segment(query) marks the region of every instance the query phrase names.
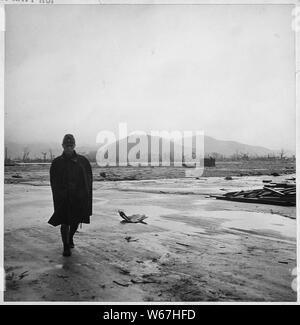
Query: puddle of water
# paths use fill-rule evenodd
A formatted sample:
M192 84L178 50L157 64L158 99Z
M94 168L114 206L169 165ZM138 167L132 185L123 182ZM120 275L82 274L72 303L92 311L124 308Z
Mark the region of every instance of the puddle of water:
M246 230L260 230L273 231L277 232L281 235L287 237L296 238L296 220L286 218L277 214L266 213L245 211L201 211L199 217L226 219L225 220L222 225L228 228L238 228Z
M267 232L274 236L274 232L276 232L282 236L292 238L296 238L296 221L276 214L258 212L244 211L230 211L224 210L222 211L210 211L192 212L188 215L198 218L204 217L208 219L213 218L222 219L222 226L228 228L237 228L245 230L255 231L255 230ZM132 214L144 214L149 217L145 221L150 224L170 231L183 232L183 233L188 232L188 233L199 232L206 233L205 229L197 226L197 225L190 226L183 221L173 220L161 218L161 216L168 215L180 214L181 211L174 209L165 208L157 206L124 206L125 213ZM206 204L205 200L199 200L196 204Z

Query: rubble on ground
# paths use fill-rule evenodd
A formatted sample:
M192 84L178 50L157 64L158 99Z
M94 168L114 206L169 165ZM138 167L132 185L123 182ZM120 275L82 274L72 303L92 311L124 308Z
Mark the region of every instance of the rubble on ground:
M132 223L145 223L144 220L145 218L146 220L147 216L139 214L135 214L128 216L122 210L118 210L119 215L124 219L123 222Z
M283 182L281 183L269 183L262 188L258 189L250 190L244 190L226 193L223 195L217 196L213 196L217 199L233 201L242 202L252 203L269 204L287 206L296 206L296 183L289 183Z

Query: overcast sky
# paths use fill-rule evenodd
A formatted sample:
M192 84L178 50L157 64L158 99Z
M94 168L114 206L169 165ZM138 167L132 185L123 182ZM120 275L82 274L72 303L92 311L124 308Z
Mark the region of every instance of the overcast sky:
M202 130L208 135L224 140L233 140L274 149L295 149L295 77L294 34L291 28L292 6L287 5L177 6L107 6L59 5L53 6L7 6L6 11L6 48L5 133L6 139L22 142L44 141L61 142L64 133L74 133L78 143L95 145L96 136L99 131L105 129L117 132L118 122L127 122L129 131L140 130L148 132L152 130Z

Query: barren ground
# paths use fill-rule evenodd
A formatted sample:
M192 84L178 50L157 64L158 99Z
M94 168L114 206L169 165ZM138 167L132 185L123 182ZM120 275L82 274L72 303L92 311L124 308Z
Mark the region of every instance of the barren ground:
M290 286L293 280L292 271L296 266L296 208L252 204L215 200L207 195L237 189L262 187L262 180L271 176L251 176L247 177L235 177L231 182L218 177L196 179L178 179L139 181L94 182L94 214L89 225L84 225L75 236L75 248L71 257L66 258L61 255L62 247L58 228L46 224L52 213L52 197L48 180L35 180L33 176L25 183L5 184L5 258L6 284L5 301L101 301L105 302L154 301L296 301L296 294ZM127 213L140 213L148 215L147 224L123 224L117 212L121 208Z

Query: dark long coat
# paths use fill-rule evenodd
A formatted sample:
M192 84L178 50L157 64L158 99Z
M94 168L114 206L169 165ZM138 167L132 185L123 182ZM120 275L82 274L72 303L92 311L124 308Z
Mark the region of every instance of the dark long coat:
M62 224L85 223L90 223L90 217L92 214L92 170L89 161L84 156L77 154L74 150L74 153L70 159L64 153L60 156L54 159L50 168L50 182L52 191L54 207L54 212L48 223L54 226Z

